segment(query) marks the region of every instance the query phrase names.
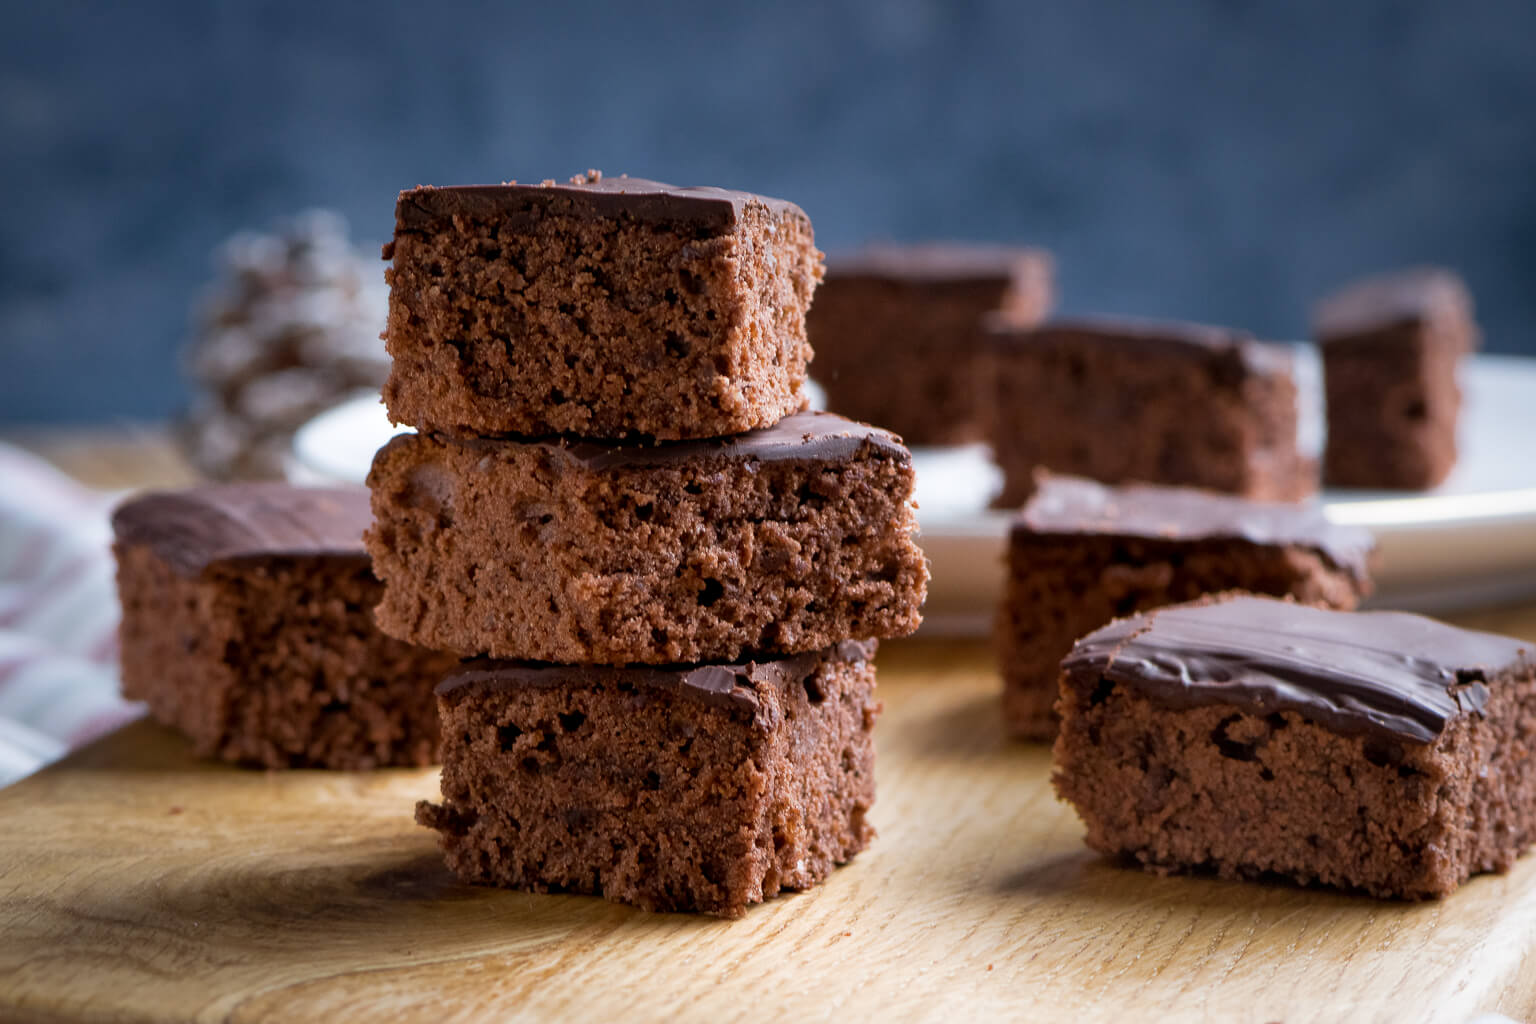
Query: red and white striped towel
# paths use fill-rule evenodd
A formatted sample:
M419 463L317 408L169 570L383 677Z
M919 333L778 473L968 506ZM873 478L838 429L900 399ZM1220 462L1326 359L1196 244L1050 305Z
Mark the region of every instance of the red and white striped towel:
M119 614L110 544L109 512L120 496L86 489L41 460L13 447L0 444L0 645L0 787L141 714L143 709L120 698L117 671L117 625Z

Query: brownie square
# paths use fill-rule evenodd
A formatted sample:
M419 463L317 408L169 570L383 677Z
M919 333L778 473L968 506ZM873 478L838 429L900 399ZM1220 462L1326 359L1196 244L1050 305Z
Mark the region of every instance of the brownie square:
M445 738L441 804L418 803L417 820L439 832L449 867L465 881L538 891L594 894L654 911L693 911L731 917L783 890L809 889L866 846L873 833L865 818L874 798L872 727L879 708L874 696L873 643L848 642L823 650L770 661L663 668L554 666L477 662L438 689Z
M1280 878L1388 897L1415 899L1443 897L1475 873L1506 870L1536 839L1536 651L1515 639L1464 630L1408 614L1338 612L1247 596L1219 603L1170 607L1114 623L1083 639L1062 667L1062 732L1055 749L1054 785L1085 821L1089 846L1160 872L1199 870L1231 878Z
M808 217L792 203L717 188L680 188L634 178L604 178L595 172L566 184L421 187L400 193L394 240L385 250L391 294L386 342L394 364L383 392L392 421L454 436L565 433L596 438L643 436L671 439L719 436L767 426L806 404L802 389L810 353L803 319L823 267Z
M727 661L762 651L784 654L820 649L843 640L893 637L915 630L926 588L927 566L914 541L913 472L910 453L888 432L825 413L800 413L770 428L726 439L646 445L500 439L456 440L409 433L395 438L377 454L370 477L376 521L366 540L386 589L377 615L381 628L404 640L456 653L573 664L663 664Z
M1478 337L1469 293L1459 277L1444 268L1418 268L1362 279L1322 301L1314 312L1314 332L1322 357L1328 429L1324 460L1324 479L1331 486L1388 489L1426 489L1445 480L1457 459L1456 434L1461 398L1456 376L1461 358L1476 347Z
M1015 508L1028 497L1037 468L1115 483L1132 481L1196 487L1262 500L1298 500L1316 491L1316 465L1297 451L1297 394L1287 347L1257 342L1243 332L1199 325L1131 320L1059 320L1029 331L993 322L995 405L991 440L1006 481L998 505Z
M1014 323L1030 327L1045 319L1053 299L1053 264L1049 254L1036 249L961 243L875 246L831 262L807 317L807 331L817 354L812 374L826 392L828 408L854 419L883 425L913 445L952 445L985 440L990 389L986 363L983 320L987 313L1001 311Z
M1076 640L1116 618L1225 591L1248 591L1338 609L1353 609L1370 591L1369 571L1374 542L1368 530L1331 524L1316 504L1263 503L1196 490L1137 485L1114 488L1083 479L1042 475L1033 496L1014 520L1009 535L1005 589L996 627L1006 726L1015 737L1049 741L1057 734L1055 704L1061 663Z
M361 488L300 489L268 482L147 494L127 501L113 515L122 619L120 631L122 688L126 698L146 701L154 717L188 735L198 755L271 767L371 768L384 765L425 765L437 760L438 732L433 687L459 663L452 656L420 650L377 631L370 611L382 595L361 539L370 517L367 492Z

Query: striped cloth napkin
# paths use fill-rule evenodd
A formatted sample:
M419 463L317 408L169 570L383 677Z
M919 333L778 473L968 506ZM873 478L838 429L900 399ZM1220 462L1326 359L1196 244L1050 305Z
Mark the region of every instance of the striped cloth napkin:
M12 446L0 446L0 576L0 787L21 778L73 748L98 737L141 714L142 706L124 701L118 694L116 630L119 614L110 544L109 512L120 496L86 489L41 460Z

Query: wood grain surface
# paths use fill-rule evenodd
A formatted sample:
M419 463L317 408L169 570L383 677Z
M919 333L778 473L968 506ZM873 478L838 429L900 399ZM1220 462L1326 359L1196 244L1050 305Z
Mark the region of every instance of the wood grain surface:
M990 653L982 643L913 641L885 645L882 652L876 844L817 890L765 903L737 922L648 914L584 897L529 895L460 886L440 865L431 834L411 824L412 802L436 792L435 772L394 770L368 774L246 771L192 761L179 737L141 721L0 794L0 1019L34 1021L414 1021L679 1019L709 1021L973 1020L1465 1021L1481 1010L1536 1017L1536 858L1523 861L1511 875L1478 878L1442 904L1393 904L1284 887L1152 876L1106 864L1083 847L1077 818L1051 795L1045 749L1007 743L1000 733Z
M159 425L124 423L111 428L99 427L11 429L0 432L0 441L24 448L54 464L57 468L85 484L104 490L124 490L145 487L179 487L197 482L198 475L175 442L169 429Z

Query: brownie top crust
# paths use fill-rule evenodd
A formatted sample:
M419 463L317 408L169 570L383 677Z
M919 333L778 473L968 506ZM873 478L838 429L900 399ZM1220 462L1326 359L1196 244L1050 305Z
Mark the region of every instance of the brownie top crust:
M1114 622L1080 640L1061 667L1074 685L1092 689L1101 678L1130 687L1158 703L1176 707L1228 704L1259 715L1287 708L1336 731L1421 743L1433 742L1454 718L1486 707L1489 677L1534 659L1529 645L1508 637L1460 629L1420 616L1394 612L1338 612L1261 597L1239 597L1214 602L1172 606Z
M146 546L179 574L194 578L216 564L242 563L287 557L335 557L369 561L362 538L371 521L369 492L363 487L302 488L274 482L249 482L143 494L117 506L111 519L116 540L127 546Z
M1114 487L1078 477L1039 474L1035 493L1014 519L1013 532L1025 535L1082 535L1177 541L1237 539L1259 545L1303 546L1312 549L1359 580L1366 579L1375 542L1369 529L1332 523L1317 503L1260 502L1196 489L1136 484Z
M1335 292L1318 303L1313 312L1314 335L1323 342L1402 325L1442 319L1471 319L1472 299L1460 277L1448 269L1433 267L1417 267L1364 278Z
M679 187L630 176L605 177L599 172L590 172L564 183L474 185L438 187L420 186L399 193L396 214L396 233L425 229L458 216L496 220L516 226L529 226L549 214L602 219L626 216L642 221L675 224L715 234L733 229L745 207L756 202L779 214L790 214L809 220L797 204L750 193L713 187Z
M1012 246L954 242L932 242L904 245L885 243L871 245L828 261L827 278L875 278L910 283L996 282L1005 283L1021 275L1048 274L1053 264L1051 256L1043 250Z
M524 688L550 688L589 685L628 685L638 689L674 693L713 706L756 714L762 704L757 689L804 679L822 663L831 659L847 662L867 662L873 658L879 642L847 640L829 648L772 660L748 660L735 663L675 666L626 666L558 665L480 659L466 663L463 671L444 680L435 691L444 698L472 689L483 692Z
M1080 345L1172 357L1203 359L1224 355L1236 356L1251 371L1264 373L1289 372L1293 358L1287 345L1257 341L1250 333L1238 329L1176 321L1164 321L1124 317L1059 318L1035 327L1014 326L1005 317L994 314L988 317L987 326L994 343L1001 348L1020 344L1043 343Z
M894 433L827 412L805 411L786 416L773 426L722 438L650 443L606 442L560 438L466 438L459 442L468 447L494 449L501 445L514 444L544 448L553 456L569 459L593 471L664 466L689 461L714 459L772 461L803 460L836 461L848 459L867 447L887 457L910 464L911 454Z

